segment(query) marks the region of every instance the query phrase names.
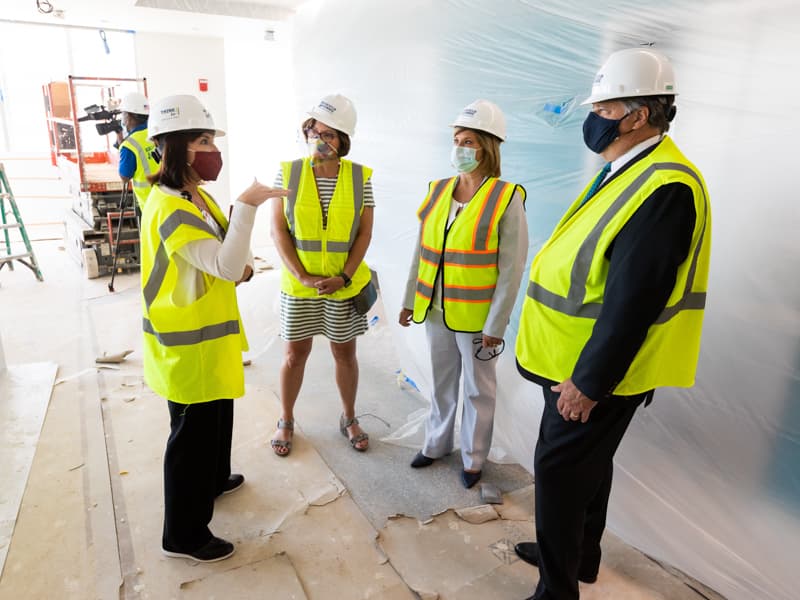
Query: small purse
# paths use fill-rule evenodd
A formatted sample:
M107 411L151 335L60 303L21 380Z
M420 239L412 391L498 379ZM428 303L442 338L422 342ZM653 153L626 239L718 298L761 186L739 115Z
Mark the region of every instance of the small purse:
M377 299L377 289L373 281L371 279L366 286L355 296L353 298L353 305L356 312L363 315L367 314L371 307L373 306Z

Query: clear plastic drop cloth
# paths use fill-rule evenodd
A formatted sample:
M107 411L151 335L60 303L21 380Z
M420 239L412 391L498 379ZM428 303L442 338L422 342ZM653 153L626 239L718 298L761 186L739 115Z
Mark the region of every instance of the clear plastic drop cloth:
M415 214L430 181L454 174L448 160L452 139L449 125L463 106L481 97L499 104L508 119L508 140L502 147L503 178L526 187L531 260L569 204L601 164L582 144L581 125L588 109L579 105L589 92L594 75L611 51L649 43L673 59L679 88L678 111L670 135L704 175L711 195L713 222L711 279L697 383L692 389L658 389L653 405L638 412L618 453L608 527L654 558L672 564L731 599L797 599L800 595L800 273L798 154L800 99L800 4L794 1L631 1L411 0L404 2L365 0L318 0L302 5L294 19L294 73L299 103L309 107L325 93L344 93L357 104L358 123L349 158L375 168L376 222L368 260L379 273L389 320L399 312L418 225ZM513 352L524 282L498 365L499 388L492 459L515 460L530 470L542 406L541 390L517 375ZM394 326L393 335L404 374L427 396L431 379L424 328ZM425 415L415 413L392 439L418 447Z

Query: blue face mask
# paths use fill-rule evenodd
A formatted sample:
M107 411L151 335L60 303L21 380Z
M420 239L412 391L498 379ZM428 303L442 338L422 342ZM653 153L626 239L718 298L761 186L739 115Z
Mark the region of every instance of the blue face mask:
M462 173L468 173L476 169L479 163L476 159L476 149L467 147L457 146L453 146L451 152L451 164L456 170Z
M583 124L583 136L585 144L589 149L598 154L604 151L614 140L620 136L619 129L620 122L631 113L626 113L621 119L608 119L600 116L593 112L589 112Z

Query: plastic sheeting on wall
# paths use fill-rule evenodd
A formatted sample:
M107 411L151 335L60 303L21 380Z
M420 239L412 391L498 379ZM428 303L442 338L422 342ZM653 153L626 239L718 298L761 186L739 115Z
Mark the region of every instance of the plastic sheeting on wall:
M300 102L309 106L323 93L340 92L354 99L360 116L351 157L375 168L376 224L369 259L380 275L388 314L398 314L417 226L415 213L431 179L449 176L450 122L464 105L479 97L497 102L508 116L508 141L503 146L503 178L523 184L528 190L527 214L531 236L530 260L565 209L598 166L598 159L582 146L580 127L587 110L577 105L589 91L594 74L611 51L650 42L673 59L679 84L678 113L670 134L706 177L714 213L710 292L697 385L689 390L658 390L654 404L638 413L619 451L608 525L632 545L679 568L732 599L797 598L800 581L797 558L800 535L800 297L796 155L794 147L799 136L800 56L796 48L800 6L794 2L629 2L473 0L382 2L371 0L330 0L308 3L295 18L295 72ZM516 375L512 347L518 324L519 302L505 339L509 348L501 358L495 445L530 470L542 403L540 390ZM430 381L423 328L395 328L403 368L426 393Z

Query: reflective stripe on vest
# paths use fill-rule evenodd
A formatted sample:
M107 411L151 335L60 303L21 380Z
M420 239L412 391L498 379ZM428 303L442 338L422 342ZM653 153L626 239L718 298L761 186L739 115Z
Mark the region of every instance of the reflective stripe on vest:
M655 163L647 167L617 198L589 234L578 251L571 273L569 290L566 297L555 294L533 281L529 282L527 296L554 310L571 316L594 319L598 318L602 309L602 303L584 303L583 301L592 261L601 235L608 224L653 174L659 170L681 171L695 179L703 193L704 204L709 204L702 181L695 171L682 163ZM654 323L661 324L667 322L682 310L693 310L705 308L706 292L692 292L699 255L705 233L705 221L699 241L691 258L691 262L682 297L674 304L665 308Z
M122 143L126 146L130 146L137 156L138 162L146 176L152 175L152 170L145 150L135 137L130 136Z
M220 323L209 325L195 330L172 332L157 332L153 327L149 319L145 317L143 320L143 331L155 336L163 346L175 346L199 344L202 342L213 340L230 335L238 335L240 332L239 320L232 320Z
M159 292L169 265L169 259L165 249L163 240L167 239L180 225L188 225L206 232L215 237L215 233L207 222L193 214L183 210L176 210L158 228L159 236L162 241L157 249L152 269L146 283L143 287L143 298L148 309Z
M438 202L445 189L454 182L456 178L452 177L453 178L440 180L434 183L434 187L425 203L418 213L419 218L421 222L424 222L427 218L434 205Z

